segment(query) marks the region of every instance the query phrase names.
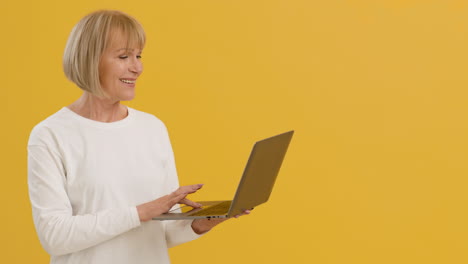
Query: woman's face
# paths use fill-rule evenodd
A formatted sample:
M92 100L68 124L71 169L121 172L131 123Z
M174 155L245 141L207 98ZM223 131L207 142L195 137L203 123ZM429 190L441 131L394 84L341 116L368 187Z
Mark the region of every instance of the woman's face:
M100 83L102 88L112 100L123 101L133 100L135 94L135 87L137 79L143 71L143 66L141 60L141 54L142 50L136 47L126 47L127 42L120 33L116 33L111 40L107 48L103 53L99 65L99 73Z

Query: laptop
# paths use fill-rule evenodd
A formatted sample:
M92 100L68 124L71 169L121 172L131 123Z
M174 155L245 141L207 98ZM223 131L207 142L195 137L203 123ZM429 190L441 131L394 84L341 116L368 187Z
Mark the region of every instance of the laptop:
M182 206L159 216L152 218L154 220L172 220L214 218L228 218L242 213L268 201L288 147L294 132L290 131L256 142L252 150L243 174L233 200L215 201L203 201L197 202L203 205L199 208L193 208L189 206Z

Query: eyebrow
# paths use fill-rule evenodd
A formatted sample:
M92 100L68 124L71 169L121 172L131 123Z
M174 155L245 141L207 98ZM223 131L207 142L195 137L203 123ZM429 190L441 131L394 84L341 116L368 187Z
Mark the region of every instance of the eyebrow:
M116 52L120 52L122 50L135 50L140 52L141 54L142 50L140 49L133 49L125 48L121 48L117 50L114 51Z

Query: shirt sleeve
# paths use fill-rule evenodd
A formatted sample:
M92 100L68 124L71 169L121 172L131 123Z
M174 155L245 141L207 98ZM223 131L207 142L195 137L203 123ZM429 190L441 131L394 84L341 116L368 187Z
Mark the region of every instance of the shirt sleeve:
M41 243L45 250L51 255L62 255L76 252L94 246L125 232L140 225L139 219L136 207L130 207L114 208L91 214L81 215L73 215L72 207L66 191L66 172L60 155L45 146L39 145L28 145L28 176L29 194L31 202L34 224Z
M193 220L168 220L163 222L165 229L165 235L168 248L169 247L173 247L183 243L191 241L198 238L202 236L194 232L192 225ZM175 162L174 154L172 148L169 137L166 129L166 148L169 153L168 158L167 170L168 176L168 190L175 191L179 186L178 177ZM175 206L178 207L178 205Z

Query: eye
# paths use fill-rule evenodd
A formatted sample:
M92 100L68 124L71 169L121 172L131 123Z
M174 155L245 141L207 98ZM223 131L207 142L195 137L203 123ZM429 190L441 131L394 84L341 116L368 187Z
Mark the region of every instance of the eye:
M127 55L123 55L118 57L121 59L125 59L129 57Z
M143 57L140 55L135 56L138 58L136 59L141 59Z

